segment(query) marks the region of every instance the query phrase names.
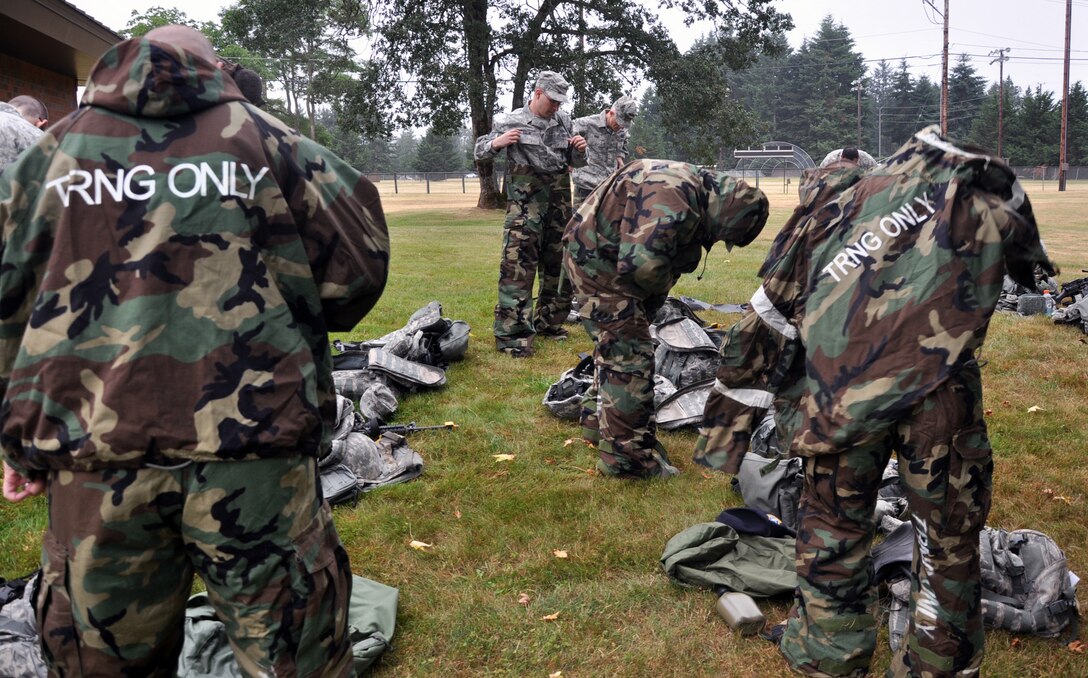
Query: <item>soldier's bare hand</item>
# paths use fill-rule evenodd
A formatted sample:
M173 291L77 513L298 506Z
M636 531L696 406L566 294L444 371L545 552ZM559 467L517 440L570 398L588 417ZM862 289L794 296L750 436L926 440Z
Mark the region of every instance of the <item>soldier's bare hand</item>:
M569 138L568 142L573 145L576 150L580 152L584 151L587 145L586 140L580 135L576 135Z
M498 136L492 141L492 149L500 149L519 142L521 133L520 129L515 128L509 130Z
M30 480L14 469L5 461L3 465L3 497L11 502L18 502L30 496L42 494L46 488L43 480Z

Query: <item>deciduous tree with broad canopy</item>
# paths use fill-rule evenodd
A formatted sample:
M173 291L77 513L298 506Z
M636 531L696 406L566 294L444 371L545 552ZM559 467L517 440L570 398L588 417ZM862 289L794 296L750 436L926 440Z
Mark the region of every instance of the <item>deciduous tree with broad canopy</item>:
M769 0L660 0L656 3L603 0L407 0L397 3L375 2L370 9L373 45L371 77L359 84L389 101L399 101L395 123L400 126L432 125L437 133L454 133L468 112L473 135L488 134L501 96L511 93L515 109L525 104L536 73L546 69L562 72L574 88L577 114L597 112L617 94L631 90L633 78L643 74L655 83L668 120L696 131L687 138L704 142L701 155L712 161L728 130L716 124L740 111L727 105L728 92L720 68L741 68L752 62L761 50L775 50L774 35L792 28L790 17L776 11ZM704 19L717 27L713 49L705 48L685 59L659 17L664 10L680 12L688 23ZM491 161L479 161L480 207L490 208L502 205ZM700 105L692 105L688 93L698 91ZM356 100L370 107L375 99L360 95Z

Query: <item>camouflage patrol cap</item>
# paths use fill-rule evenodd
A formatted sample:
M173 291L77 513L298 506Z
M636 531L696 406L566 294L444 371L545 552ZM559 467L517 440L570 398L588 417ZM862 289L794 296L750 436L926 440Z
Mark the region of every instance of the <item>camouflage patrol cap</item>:
M625 95L618 98L614 103L611 108L616 117L617 122L623 127L626 128L630 126L637 114L638 110L637 102L630 96Z
M567 93L569 89L569 84L562 75L553 71L542 71L538 76L534 89L541 89L551 99L556 102L561 103L568 101Z
M769 213L769 201L761 190L723 172L711 170L699 170L703 177L703 184L708 193L707 218L714 241L723 241L729 250L734 246L743 247L752 242L759 234L766 223Z

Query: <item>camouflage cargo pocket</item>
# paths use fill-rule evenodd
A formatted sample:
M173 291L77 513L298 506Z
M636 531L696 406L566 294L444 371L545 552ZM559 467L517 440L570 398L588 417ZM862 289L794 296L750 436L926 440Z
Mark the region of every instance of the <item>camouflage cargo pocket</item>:
M43 561L42 574L35 606L38 628L42 635L43 656L62 674L80 675L84 673L80 653L80 635L75 627L70 594L68 588L68 560L66 550L48 530L43 537Z
M296 550L295 557L297 568L294 590L296 609L304 610L299 635L297 676L323 676L350 675L345 671L351 667L351 656L347 633L347 615L351 589L350 567L347 554L335 529L329 509L323 506L316 514L311 524L301 532L295 543Z
M942 512L943 532L950 534L964 534L981 529L989 512L992 493L992 481L993 467L992 452L984 423L978 422L962 428L953 433L948 456L946 489Z

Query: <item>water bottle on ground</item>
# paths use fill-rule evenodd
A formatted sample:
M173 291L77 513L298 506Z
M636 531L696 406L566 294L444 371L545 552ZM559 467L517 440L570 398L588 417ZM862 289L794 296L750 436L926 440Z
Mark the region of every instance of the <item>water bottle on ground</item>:
M1048 317L1052 317L1055 309L1055 301L1049 290L1043 290L1044 304L1044 314Z
M715 606L717 612L728 625L743 635L753 635L759 632L765 625L765 618L752 598L748 594L737 592L727 592L721 595Z

